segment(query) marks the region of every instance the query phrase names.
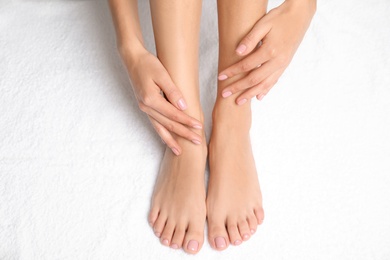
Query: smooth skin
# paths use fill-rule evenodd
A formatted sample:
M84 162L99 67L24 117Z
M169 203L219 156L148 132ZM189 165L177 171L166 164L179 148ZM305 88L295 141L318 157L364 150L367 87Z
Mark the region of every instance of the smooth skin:
M272 87L288 65L305 34L316 8L316 0L287 0L280 6L266 13L267 0L218 0L219 56L217 98L213 111L213 124L210 142L207 148L203 127L203 114L199 99L198 61L199 49L199 31L201 8L201 0L150 0L156 45L157 58L144 48L137 10L137 0L109 0L111 10L117 34L118 49L126 66L140 109L146 113L155 129L167 146L154 189L148 221L162 244L175 249L182 248L188 253L195 254L201 249L204 239L204 228L206 220L208 225L208 241L215 250L225 250L230 244L238 245L247 240L254 234L264 218L261 193L250 141L251 114L250 99L255 96L260 100ZM210 162L210 178L206 197L204 174L207 154ZM165 93L166 99L160 93Z

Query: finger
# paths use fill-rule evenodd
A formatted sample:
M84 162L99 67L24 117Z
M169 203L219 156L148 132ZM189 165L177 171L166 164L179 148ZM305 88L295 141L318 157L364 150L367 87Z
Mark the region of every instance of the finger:
M181 124L178 123L169 119L161 114L157 111L149 107L145 107L147 108L143 108L143 111L158 122L160 124L168 131L172 133L174 133L196 144L200 144L202 142L202 138L197 134Z
M171 149L174 154L178 156L179 155L181 154L181 148L172 136L170 132L156 120L149 116L148 116L153 126L153 127L158 134L166 145Z
M270 90L277 82L281 74L281 71L277 71L260 83L244 92L236 99L236 103L239 105L246 103L246 101L251 99L255 96L257 96L258 100L260 101Z
M219 73L218 79L220 80L224 80L228 78L230 78L236 75L241 73L250 71L259 67L264 63L270 59L268 52L265 51L260 47L257 51L247 57L236 63Z
M149 106L171 120L196 129L202 129L202 123L181 111L176 108L162 97L158 97L153 103L149 104Z
M252 87L258 84L268 77L270 75L276 70L278 69L275 62L271 61L265 63L260 67L259 68L254 70L248 74L248 75L226 87L222 92L222 97L226 98L227 97L233 94L244 90Z
M263 19L267 16L265 16L257 22L251 30L242 40L239 44L236 50L236 53L241 56L247 55L249 53L254 50L259 43L271 29L271 24L266 22Z
M164 73L163 73L159 76L155 82L161 89L162 90L169 101L173 105L180 110L186 110L188 106L187 105L181 92L178 88L174 83L168 73L164 67Z

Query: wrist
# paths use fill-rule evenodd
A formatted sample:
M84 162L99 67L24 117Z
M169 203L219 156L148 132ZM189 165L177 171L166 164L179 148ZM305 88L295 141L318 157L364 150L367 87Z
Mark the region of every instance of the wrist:
M140 40L136 40L134 41L118 41L117 46L118 51L121 57L128 69L128 70L132 70L133 66L139 59L140 56L147 52L148 52L141 41Z

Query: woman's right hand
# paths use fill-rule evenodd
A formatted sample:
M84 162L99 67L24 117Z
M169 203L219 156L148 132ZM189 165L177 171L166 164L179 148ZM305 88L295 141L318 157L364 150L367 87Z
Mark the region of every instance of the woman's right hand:
M185 138L199 145L202 141L202 137L189 128L202 129L202 124L197 120L189 116L182 111L188 108L181 92L173 82L169 74L157 57L145 50L143 51L134 56L127 55L123 52L120 53L127 68L129 77L140 109L147 114L154 128L166 145L171 148L176 155L181 155L181 148L172 136L172 133ZM162 93L164 93L165 99Z

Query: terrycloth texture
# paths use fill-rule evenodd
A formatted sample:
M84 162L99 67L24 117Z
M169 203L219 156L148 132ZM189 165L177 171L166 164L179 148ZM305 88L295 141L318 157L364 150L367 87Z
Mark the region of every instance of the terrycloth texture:
M12 1L0 0L0 259L176 259L191 258L182 251L175 251L162 246L149 227L146 219L154 182L163 150L163 145L143 113L139 111L125 70L116 51L114 30L106 1ZM232 246L224 252L215 252L206 242L199 254L191 259L373 259L390 260L390 39L390 2L386 0L365 1L349 0L327 0L318 2L318 11L293 61L274 89L261 102L253 101L252 143L264 198L265 220L256 235L239 247ZM215 96L217 48L216 2L205 0L203 7L201 54L201 97L209 136L211 123L210 114ZM148 48L152 51L154 45L147 1L141 1L140 10ZM271 1L271 6L276 6L281 1Z

